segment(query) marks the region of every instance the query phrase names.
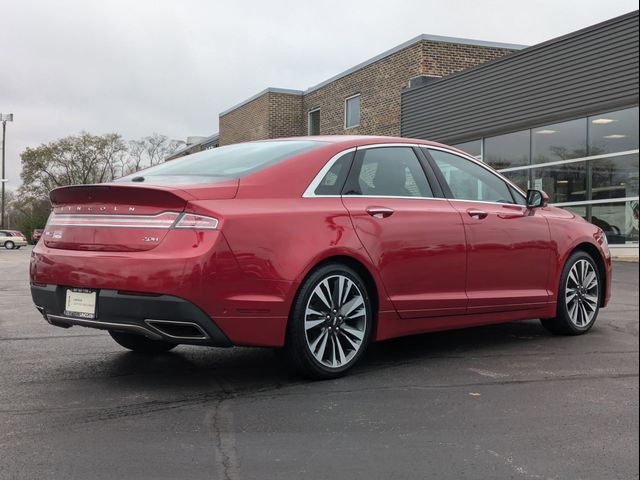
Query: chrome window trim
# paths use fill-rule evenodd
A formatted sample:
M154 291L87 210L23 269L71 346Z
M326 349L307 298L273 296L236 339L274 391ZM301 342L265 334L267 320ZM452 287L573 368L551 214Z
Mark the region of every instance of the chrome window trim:
M343 197L362 198L382 198L415 199L446 200L450 201L471 202L498 205L515 205L524 206L515 203L509 204L498 202L491 202L475 200L452 199L433 197L410 197L388 196L350 195L316 195L314 192L326 174L337 160L344 154L355 151L381 147L406 147L410 148L414 147L439 150L468 160L478 165L504 181L522 195L526 200L526 194L515 184L488 165L468 154L463 154L445 147L435 146L420 143L404 142L391 142L387 143L371 144L353 147L343 150L332 156L314 178L302 195L303 198L339 198Z

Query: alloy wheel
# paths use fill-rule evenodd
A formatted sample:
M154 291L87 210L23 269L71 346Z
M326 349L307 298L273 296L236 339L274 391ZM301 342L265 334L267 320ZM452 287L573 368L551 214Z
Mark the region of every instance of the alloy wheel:
M567 278L565 289L565 301L569 318L574 325L579 328L585 328L591 323L597 311L599 302L599 291L598 276L593 265L586 260L582 259L576 262L572 267Z
M306 306L304 328L308 348L317 361L326 367L333 368L339 368L349 363L363 346L368 319L365 299L360 289L351 279L343 275L332 275L321 280L312 291Z

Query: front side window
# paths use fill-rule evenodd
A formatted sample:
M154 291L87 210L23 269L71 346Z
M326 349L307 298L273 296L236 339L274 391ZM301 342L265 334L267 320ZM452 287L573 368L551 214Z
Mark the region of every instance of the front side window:
M360 125L360 112L361 108L360 99L360 94L349 97L345 101L345 128L350 128L355 127Z
M354 165L353 184L347 194L359 194L367 196L422 197L433 197L432 191L418 159L411 148L403 147L381 147L364 150L361 159Z
M504 203L514 203L508 184L499 177L485 168L457 155L437 150L429 150L431 155L442 174L454 198L462 200Z

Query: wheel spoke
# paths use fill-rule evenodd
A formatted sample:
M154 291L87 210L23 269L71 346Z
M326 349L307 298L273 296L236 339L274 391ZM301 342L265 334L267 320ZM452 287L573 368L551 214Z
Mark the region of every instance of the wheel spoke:
M316 320L305 320L305 330L309 330L325 322L324 318Z
M596 273L592 270L590 270L586 277L583 285L586 289L590 289L594 287L593 286L597 285L597 280Z
M584 323L583 321L583 326L585 326L589 323L590 319L590 316L584 304L582 304L581 307L581 309L583 317Z
M566 290L567 290L565 295L567 304L573 300L577 296L577 292L575 290L567 288Z
M345 325L342 326L342 330L358 339L358 340L362 340L364 337L364 332L356 329L345 324Z
M340 342L338 336L335 336L334 339L335 343L338 353L339 357L340 365L343 365L346 361L346 357Z
M578 322L578 314L577 310L578 302L576 301L575 300L569 310L569 315L573 322L576 323Z
M328 330L325 330L324 332L322 341L318 350L318 352L314 353L315 357L320 361L322 362L326 348L328 337L329 339L329 334Z
M354 351L357 351L359 347L359 344L356 344L352 338L349 335L345 334L343 330L342 330L338 333L343 336L341 337L345 339L350 343L350 344Z
M576 276L577 272L576 266L574 266L571 270L569 274L569 279L573 282L574 286L578 286L579 284L579 282Z
M596 307L598 300L599 299L595 296L589 295L585 295L584 298L588 305L594 308Z
M326 280L323 282L314 289L314 294L324 303L326 307L330 310L332 309L332 305L325 295L321 287L325 284Z
M340 309L340 313L345 317L349 317L351 313L357 308L364 304L364 300L361 296L357 296L348 302Z
M311 351L315 354L315 351L317 346L322 339L328 334L327 330L323 330L309 346Z

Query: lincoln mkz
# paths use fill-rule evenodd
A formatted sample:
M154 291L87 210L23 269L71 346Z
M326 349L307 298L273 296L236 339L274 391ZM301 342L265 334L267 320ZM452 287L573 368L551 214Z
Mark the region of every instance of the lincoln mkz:
M295 138L252 142L221 147L163 163L106 184L73 186L54 189L50 195L53 209L41 239L33 250L30 268L32 298L48 323L65 328L76 325L107 330L117 343L133 351L156 355L182 344L222 347L255 346L279 348L297 370L312 378L331 378L346 373L362 356L368 343L406 335L536 318L554 334L579 335L588 331L610 298L611 259L604 231L568 211L549 206L544 191L524 191L482 162L454 148L432 142L397 138L336 136Z

